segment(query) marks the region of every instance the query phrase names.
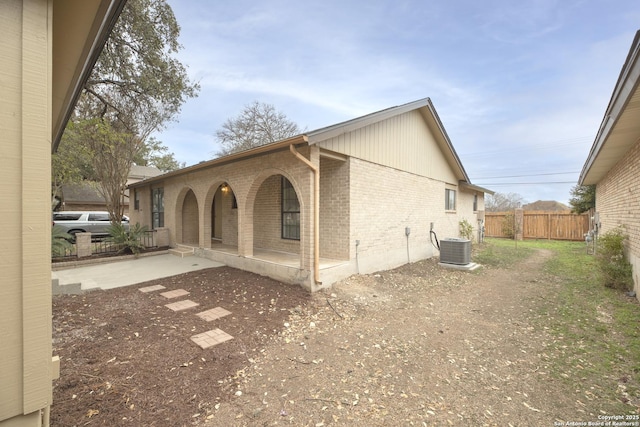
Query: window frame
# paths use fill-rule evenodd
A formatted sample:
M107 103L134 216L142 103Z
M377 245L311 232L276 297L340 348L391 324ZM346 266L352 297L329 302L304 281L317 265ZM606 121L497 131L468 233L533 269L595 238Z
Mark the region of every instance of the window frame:
M478 210L478 194L474 194L473 205L473 212L477 212Z
M454 189L446 188L445 191L445 210L448 211L456 211L457 203L457 191Z
M139 189L134 189L134 210L139 210L140 206L140 194L138 190Z
M152 229L155 229L164 227L164 187L157 187L152 189L151 194L151 221ZM158 197L158 203L156 203L155 197Z
M281 179L281 238L285 240L291 240L300 241L300 205L298 197L294 187L286 177L282 176ZM295 203L290 197L292 194L295 198ZM289 222L293 219L293 224ZM295 206L297 203L297 211Z

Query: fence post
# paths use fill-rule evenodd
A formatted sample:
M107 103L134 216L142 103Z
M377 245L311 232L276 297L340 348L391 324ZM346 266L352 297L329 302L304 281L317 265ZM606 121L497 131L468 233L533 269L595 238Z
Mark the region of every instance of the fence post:
M522 208L517 208L516 210L515 208L514 225L514 230L515 240L523 240L523 236L524 212Z
M87 257L92 255L91 240L91 233L85 233L75 233L76 242L77 256L78 258Z

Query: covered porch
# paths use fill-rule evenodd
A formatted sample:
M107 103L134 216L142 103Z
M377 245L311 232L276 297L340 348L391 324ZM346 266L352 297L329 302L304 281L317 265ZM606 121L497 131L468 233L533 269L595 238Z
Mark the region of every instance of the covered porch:
M249 271L259 274L268 276L287 283L299 283L306 288L307 276L312 273L301 268L300 254L269 249L254 248L252 256L241 256L237 245L226 244L213 240L210 248L201 248L194 245L182 244L176 245L175 251L184 255L193 255L219 262L231 267ZM357 273L357 265L347 260L340 260L320 257L319 261L320 279L323 286L327 286L344 277Z

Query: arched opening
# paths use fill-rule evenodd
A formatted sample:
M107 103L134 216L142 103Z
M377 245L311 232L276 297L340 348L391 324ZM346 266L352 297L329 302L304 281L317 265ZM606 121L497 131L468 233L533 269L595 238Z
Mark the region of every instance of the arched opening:
M211 189L205 203L210 204L210 210L205 213L205 220L210 229L205 228L205 232L211 240L211 247L222 244L230 246L237 246L238 242L238 212L236 196L228 182L225 182Z
M193 191L189 190L186 194L182 206L182 243L189 245L199 245L199 223L198 204L197 199Z
M264 249L274 251L278 251L295 254L300 254L301 226L302 228L300 201L299 197L292 182L282 174L275 174L265 178L257 190L253 208L253 228L254 232L253 241L254 250Z

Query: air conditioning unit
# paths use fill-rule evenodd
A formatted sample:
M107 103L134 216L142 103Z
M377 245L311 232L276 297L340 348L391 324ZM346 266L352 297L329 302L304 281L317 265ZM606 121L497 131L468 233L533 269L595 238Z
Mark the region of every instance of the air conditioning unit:
M463 265L469 264L471 261L471 241L466 239L452 238L449 238L440 240L440 263Z

